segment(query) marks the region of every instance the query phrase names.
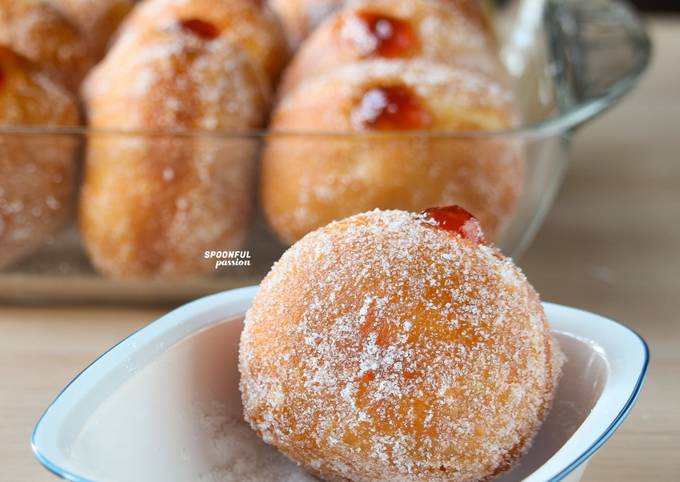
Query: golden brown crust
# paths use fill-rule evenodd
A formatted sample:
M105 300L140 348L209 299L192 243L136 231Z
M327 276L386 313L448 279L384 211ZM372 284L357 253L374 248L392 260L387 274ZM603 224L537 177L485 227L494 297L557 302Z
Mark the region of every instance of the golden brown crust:
M278 19L266 6L251 0L145 0L139 4L125 21L121 28L119 41L124 41L126 37L135 35L149 28L163 27L164 25L185 19L198 19L211 23L220 31L220 35L226 37L248 53L250 59L261 68L272 84L277 80L283 66L288 59L288 49L282 28Z
M462 139L432 134L425 137L400 130L393 135L366 127L357 114L357 106L372 88L402 84L412 91L427 120L425 127L429 132L492 131L511 127L515 121L510 93L487 77L476 73L421 61L380 60L349 65L303 83L280 103L272 117L272 131L298 132L362 133L362 136L350 135L271 136L263 156L262 203L267 219L279 237L290 242L331 221L374 208L417 211L435 205L459 204L477 216L491 239L497 239L513 214L523 186L524 163L519 146L507 139Z
M125 17L132 9L134 5L134 0L50 0L70 16L86 35L91 52L95 59L102 59L108 47L109 41Z
M6 45L34 62L50 76L64 85L74 92L78 90L80 83L93 63L84 33L63 12L46 0L17 1L13 0L0 0L0 43Z
M329 16L336 10L349 3L348 0L269 0L269 5L277 14L281 18L291 45L295 49ZM483 29L488 30L490 25L488 16L482 7L480 8L480 0L432 0L433 2L445 4L454 9L471 22Z
M101 134L90 140L85 178L80 202L80 225L82 237L94 266L104 274L118 278L185 278L214 273L214 262L204 259L204 251L237 249L243 242L250 218L251 205L254 145L248 140L232 141L182 138L128 139L124 141L114 135Z
M266 119L270 96L267 81L248 59L246 54L223 37L207 40L185 29L178 23L172 22L156 29L151 29L115 44L105 59L91 73L83 84L83 95L92 127L131 130L225 129L240 130L262 126Z
M470 8L457 2L443 2L428 0L364 0L351 3L331 16L303 43L285 73L279 91L282 96L304 80L346 64L368 59L385 58L417 58L462 67L492 75L500 75L502 69L495 50L491 33L479 20L482 11L477 15L466 11Z
M84 242L96 267L110 276L144 278L166 276L183 277L210 273L214 269L203 256L205 250L232 250L242 243L250 217L252 176L256 141L246 138L222 138L218 136L166 135L128 135L102 134L92 135L88 145L86 170L80 206L80 224ZM238 131L261 126L266 116L267 90L259 71L245 58L245 54L224 38L205 40L177 26L170 26L161 30L148 31L133 42L118 43L86 81L84 92L91 124L96 129L157 130L174 131L190 129Z
M245 417L263 439L325 480L380 481L480 481L506 470L528 447L554 395L559 365L559 349L550 333L537 294L511 260L505 258L494 248L482 245L424 223L418 216L400 211L371 211L331 224L306 236L285 253L264 280L246 317L240 348L241 387Z
M67 135L49 134L31 134L30 139L20 134L0 134L0 268L10 265L34 251L62 226L69 214L74 190L75 152L79 139ZM69 93L50 79L27 60L4 47L0 47L0 124L15 126L74 126L80 122L76 101Z

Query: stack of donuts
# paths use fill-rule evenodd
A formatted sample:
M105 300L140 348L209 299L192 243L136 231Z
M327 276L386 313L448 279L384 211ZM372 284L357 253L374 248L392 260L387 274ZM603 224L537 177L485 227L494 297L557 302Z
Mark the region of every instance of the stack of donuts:
M521 147L512 141L482 133L512 128L518 121L514 99L500 62L489 18L481 0L142 0L0 0L0 124L15 126L89 126L86 149L79 149L79 135L0 135L0 268L15 264L43 245L68 219L76 193L79 233L93 266L108 277L141 279L203 276L215 270L202 253L235 249L244 244L258 195L267 224L279 239L289 244L328 222L375 208L418 211L428 206L458 204L476 214L490 239L498 239L514 213L523 188L524 164ZM262 150L262 139L252 132L269 128ZM83 152L82 175L77 155Z
M487 18L479 2L467 0L374 0L350 2L330 16L304 41L283 76L280 86L280 99L271 121L272 132L323 132L330 135L272 136L263 157L262 202L266 218L280 238L290 243L326 223L375 208L417 211L431 205L459 204L476 214L492 240L498 237L514 210L522 187L523 159L516 144L482 137L461 139L451 132L505 130L513 127L518 121Z
M209 273L213 266L201 255L206 251L235 249L244 241L250 216L256 146L256 139L181 135L176 132L197 130L240 132L265 126L275 82L287 57L287 47L282 28L274 14L266 7L250 0L147 0L139 4L123 24L109 53L87 78L82 89L90 125L100 131L122 129L161 133L133 138L101 133L90 135L79 211L81 234L94 266L107 275L125 278L188 277Z

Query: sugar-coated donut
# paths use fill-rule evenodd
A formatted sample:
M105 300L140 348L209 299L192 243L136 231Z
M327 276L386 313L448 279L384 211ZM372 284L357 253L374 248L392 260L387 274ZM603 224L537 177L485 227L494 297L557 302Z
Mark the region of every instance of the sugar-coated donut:
M351 3L331 16L303 43L286 71L280 90L282 95L304 80L342 65L367 59L384 58L417 58L459 66L493 75L500 75L502 71L491 32L479 21L478 17L456 8L458 4L428 0L364 0Z
M549 409L561 370L562 356L551 334L537 294L513 262L485 243L478 223L466 212L453 206L419 215L398 211L374 211L335 222L308 235L288 250L265 278L245 318L240 347L241 388L245 417L263 440L326 481L443 481L466 482L486 480L510 467L526 451Z
M315 29L321 23L336 10L352 2L349 0L269 0L269 5L281 18L292 47L296 49ZM485 29L489 27L489 19L481 5L482 0L430 0L430 1L447 4L476 24Z
M349 0L269 0L269 5L278 15L282 21L291 46L295 48L331 13L345 4Z
M86 34L92 55L97 59L103 57L107 49L109 41L125 17L132 9L134 5L134 0L51 0L71 17L80 27L82 31Z
M155 28L178 20L187 21L198 19L211 23L215 29L215 35L224 36L246 51L252 61L262 69L273 84L277 80L281 70L288 59L288 47L280 21L276 16L263 2L250 0L145 0L138 5L126 20L121 28L119 42L128 36L133 36L149 28Z
M19 134L3 133L0 140L0 268L6 267L29 254L41 245L57 230L61 227L69 215L74 192L75 154L78 140L67 135L53 134L32 134L28 137ZM6 126L73 126L79 124L79 115L76 101L70 93L49 78L34 65L8 48L0 46L0 124Z
M75 92L93 62L85 36L78 26L63 12L47 0L18 1L14 0L0 0L0 44L5 45L34 62L50 76Z
M105 274L121 278L185 277L210 272L213 267L202 257L205 250L228 250L240 245L246 233L251 206L253 169L256 141L251 139L172 133L194 129L238 131L262 126L267 114L268 88L261 72L246 58L246 54L225 38L205 35L213 30L210 23L194 19L138 36L135 41L115 45L104 60L87 79L84 85L84 95L91 126L95 131L89 138L85 176L80 205L81 234L94 265ZM96 131L109 129L142 130L140 134L115 135Z
M304 82L281 101L273 115L271 126L272 132L263 156L261 203L269 223L281 239L291 242L330 221L375 208L417 211L432 205L460 204L476 214L490 237L495 241L512 216L523 188L524 163L520 148L515 142L503 138L459 137L461 131L503 130L515 124L511 93L491 78L478 73L423 61L375 60L345 66ZM312 135L276 135L276 131L289 132L317 132ZM419 135L410 131L428 131L428 135Z

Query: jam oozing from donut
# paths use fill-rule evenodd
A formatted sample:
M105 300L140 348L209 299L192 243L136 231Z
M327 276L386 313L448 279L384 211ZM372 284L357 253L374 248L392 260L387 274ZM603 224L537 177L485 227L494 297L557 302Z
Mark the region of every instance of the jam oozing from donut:
M220 32L214 24L197 18L190 18L179 21L182 29L206 40L213 40L218 37Z
M427 128L431 122L431 115L412 90L404 85L394 85L369 88L363 95L352 113L352 121L362 128L380 130L415 130Z
M370 47L365 49L363 52L366 56L377 56L389 58L399 57L403 57L413 53L417 46L417 38L411 24L401 19L384 14L368 11L357 12L356 17L360 20L371 39Z
M431 208L419 213L426 224L430 225L443 230L454 232L465 238L480 244L486 244L486 242L483 231L479 222L473 215L463 208L459 206L447 206L449 207Z

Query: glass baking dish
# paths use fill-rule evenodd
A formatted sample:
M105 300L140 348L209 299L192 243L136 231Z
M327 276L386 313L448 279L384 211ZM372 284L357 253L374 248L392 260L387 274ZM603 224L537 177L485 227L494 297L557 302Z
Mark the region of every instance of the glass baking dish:
M639 17L626 2L618 0L525 0L498 3L499 13L495 19L502 59L512 78L523 120L522 127L502 132L437 132L347 133L255 131L241 132L194 131L162 132L98 131L85 128L64 128L0 126L0 155L9 163L18 151L24 164L21 177L0 177L0 212L26 215L40 233L42 211L62 202L75 206L65 225L37 247L37 236L30 228L9 242L0 215L0 242L33 248L21 260L0 269L0 302L51 302L118 301L152 303L174 303L230 288L257 284L288 245L271 233L259 204L260 154L272 146L306 154L330 150L368 152L386 147L407 151L415 164L424 153L460 152L462 156L488 149L517 149L525 162L520 176L518 194L512 216L495 238L497 245L508 255L517 256L527 247L551 205L568 165L570 139L577 128L612 105L631 89L648 64L651 44ZM107 264L105 253L87 253L80 240L75 205L84 200L78 196L85 157L89 149L107 150L106 162L119 163L118 169L125 169L125 158L145 152L161 153L158 182L175 183L184 167L203 159L213 160L208 173L239 171L238 184L229 188L247 193L240 202L223 206L224 212L238 226L239 234L215 254L196 247L195 261L215 265L205 276L106 277L93 267L90 256L99 257L99 264ZM39 205L9 196L11 183L34 183L33 173L48 171L55 158L44 153L69 149L79 158L72 186L61 201L47 198ZM339 162L319 156L300 160L322 168L324 162ZM412 179L414 188L427 190L430 179ZM206 225L177 227L184 230L210 229L208 220ZM376 202L375 208L400 208ZM454 176L460 173L444 172L439 176Z

